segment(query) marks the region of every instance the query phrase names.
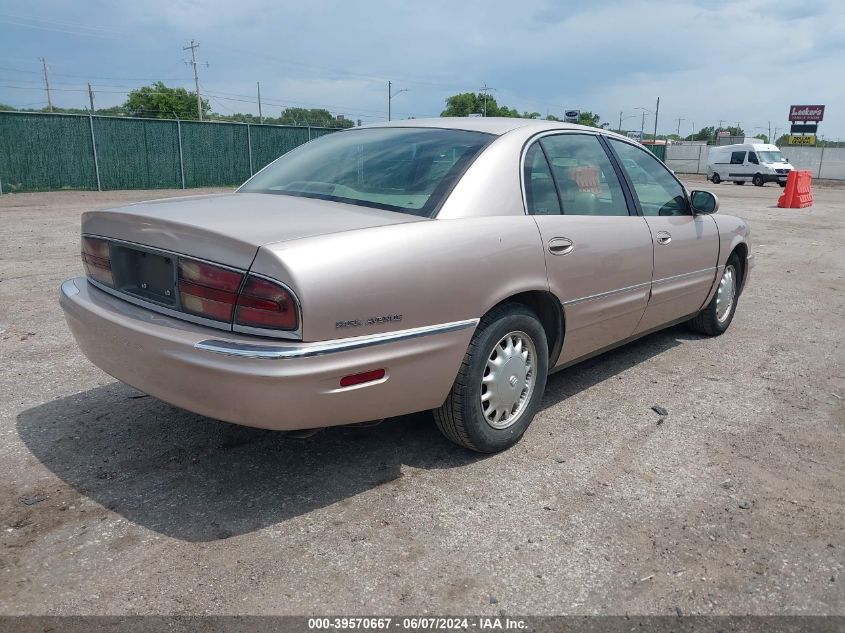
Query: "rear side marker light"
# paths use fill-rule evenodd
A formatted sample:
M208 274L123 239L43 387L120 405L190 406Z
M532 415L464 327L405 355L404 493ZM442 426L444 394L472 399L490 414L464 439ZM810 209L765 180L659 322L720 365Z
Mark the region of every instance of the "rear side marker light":
M281 285L254 275L248 275L246 282L238 298L234 321L235 325L259 328L285 330L296 330L298 326L298 316L294 300L290 292Z
M81 241L81 256L84 268L87 276L92 279L110 287L114 286L111 264L110 248L108 240L87 237L83 237Z
M203 262L184 258L178 260L178 287L183 311L202 317L225 322L231 322L239 288L244 274Z
M377 369L361 373L345 376L340 379L340 387L347 387L381 380L386 374L385 369Z

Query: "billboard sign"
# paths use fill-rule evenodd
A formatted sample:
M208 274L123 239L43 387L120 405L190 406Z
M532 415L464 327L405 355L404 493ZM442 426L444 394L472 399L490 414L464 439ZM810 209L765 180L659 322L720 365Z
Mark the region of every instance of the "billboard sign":
M812 121L819 122L823 120L825 105L791 105L788 120L792 122L801 121Z
M810 124L791 124L791 134L814 134L817 132L818 124L814 123Z
M567 110L564 114L564 121L568 123L578 123L580 118L580 114L581 114L580 110Z
M801 145L806 146L816 146L816 135L804 135L800 136L790 135L788 138L788 145L795 146Z

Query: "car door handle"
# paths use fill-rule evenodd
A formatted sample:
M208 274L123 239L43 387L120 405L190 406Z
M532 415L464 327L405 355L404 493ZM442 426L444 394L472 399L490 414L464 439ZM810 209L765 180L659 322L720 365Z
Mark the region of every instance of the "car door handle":
M663 244L663 245L671 243L671 234L665 231L659 231L656 236L656 240L659 244Z
M549 252L555 255L564 255L570 253L574 247L573 243L569 238L557 237L550 240L548 244L548 248Z

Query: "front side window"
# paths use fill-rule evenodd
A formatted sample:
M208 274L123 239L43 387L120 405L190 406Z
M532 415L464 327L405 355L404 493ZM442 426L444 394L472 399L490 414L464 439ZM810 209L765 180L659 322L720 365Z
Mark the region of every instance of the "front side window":
M626 172L634 188L643 216L654 216L692 215L684 188L666 167L656 159L652 153L631 144L613 139L607 140L618 155L623 168Z
M611 162L597 136L584 134L560 134L541 138L540 142L550 162L553 175L559 189L564 215L625 216L629 215L626 201L618 178Z
M744 164L746 152L742 151L736 151L731 153L731 157L730 164L737 164L741 165Z
M324 199L422 216L432 215L469 164L494 137L486 133L430 128L372 128L339 132L323 136L284 155L245 183L239 191L266 193Z

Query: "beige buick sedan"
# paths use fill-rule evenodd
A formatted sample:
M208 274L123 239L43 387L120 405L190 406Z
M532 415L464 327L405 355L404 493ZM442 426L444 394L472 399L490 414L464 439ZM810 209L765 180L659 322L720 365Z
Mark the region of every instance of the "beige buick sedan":
M86 276L64 282L60 299L70 328L88 359L116 378L180 408L238 424L281 430L305 429L373 420L430 409L440 430L451 440L474 451L497 452L517 443L538 409L548 374L659 329L682 322L707 335L720 335L729 327L753 263L745 222L715 213L719 204L711 192L687 190L665 166L641 145L604 130L537 120L454 118L395 122L344 131L319 138L280 157L233 193L151 201L82 215L82 257Z

